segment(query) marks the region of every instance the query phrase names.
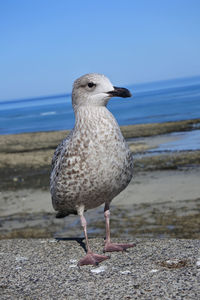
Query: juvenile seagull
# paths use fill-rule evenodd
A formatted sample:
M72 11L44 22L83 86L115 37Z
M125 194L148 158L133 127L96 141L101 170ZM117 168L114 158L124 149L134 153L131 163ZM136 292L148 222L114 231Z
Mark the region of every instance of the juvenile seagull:
M87 232L87 224L84 215L84 211L97 207L104 203L105 204L104 213L106 224L106 238L104 252L121 251L134 246L133 244L120 244L112 243L110 237L110 228L109 223L110 213L109 209L112 199L118 195L129 183L133 175L133 161L132 154L125 141L115 118L106 107L108 102L111 97L132 97L128 89L116 87L112 85L108 78L103 75L95 73L83 75L74 82L72 94L72 103L75 115L75 124L74 128L66 138L61 143L57 148L52 159L52 169L50 181L50 187L52 198L53 207L57 212L57 218L64 217L70 214L78 214L84 231L87 249L87 254L79 261L78 265L95 265L109 258L108 256L100 255L93 253L89 246Z

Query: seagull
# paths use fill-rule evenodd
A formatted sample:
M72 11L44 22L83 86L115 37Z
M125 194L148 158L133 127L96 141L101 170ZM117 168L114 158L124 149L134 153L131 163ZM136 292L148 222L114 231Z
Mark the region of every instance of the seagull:
M72 93L72 104L75 116L75 125L73 129L69 134L56 149L52 161L52 169L50 179L50 188L53 206L57 213L56 217L61 218L71 214L78 214L84 231L87 252L85 256L78 261L78 266L87 265L95 265L109 258L108 256L97 254L90 249L87 232L87 224L84 214L85 210L96 208L104 203L104 213L106 225L106 236L104 252L123 251L135 245L133 244L119 244L111 242L110 233L110 203L117 195L125 189L131 180L133 175L133 159L132 154L121 132L118 123L106 106L111 97L119 97L126 98L132 96L129 89L113 86L108 78L104 75L96 73L91 73L78 78L74 83Z

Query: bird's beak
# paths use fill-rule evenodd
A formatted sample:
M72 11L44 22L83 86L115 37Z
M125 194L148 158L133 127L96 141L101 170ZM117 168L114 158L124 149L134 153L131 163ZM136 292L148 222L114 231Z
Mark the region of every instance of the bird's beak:
M120 97L124 98L131 97L132 95L129 90L125 88L117 87L114 86L114 90L108 92L107 94L108 94L112 97Z

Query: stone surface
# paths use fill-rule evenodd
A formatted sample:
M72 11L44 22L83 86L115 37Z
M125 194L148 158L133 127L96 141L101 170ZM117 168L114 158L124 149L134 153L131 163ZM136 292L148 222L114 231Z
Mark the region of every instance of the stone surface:
M12 240L0 240L0 299L84 299L194 299L198 299L200 292L200 240L152 239L137 239L129 242L135 242L137 246L123 253L111 253L111 258L96 267L91 266L77 267L77 262L84 254L84 244L82 239L63 239L58 241L53 239L14 239ZM93 250L102 254L103 244L103 239L90 239L90 243ZM113 240L120 242L126 242L123 240Z

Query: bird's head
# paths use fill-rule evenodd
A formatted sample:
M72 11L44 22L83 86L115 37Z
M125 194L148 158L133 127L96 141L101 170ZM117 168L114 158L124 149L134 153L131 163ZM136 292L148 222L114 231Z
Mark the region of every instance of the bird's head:
M72 103L74 107L85 106L106 106L110 98L115 97L122 97L124 98L131 97L131 94L129 90L125 88L121 88L113 86L110 81L107 77L101 74L95 73L90 73L92 74L87 74L79 78L74 82L72 94Z

